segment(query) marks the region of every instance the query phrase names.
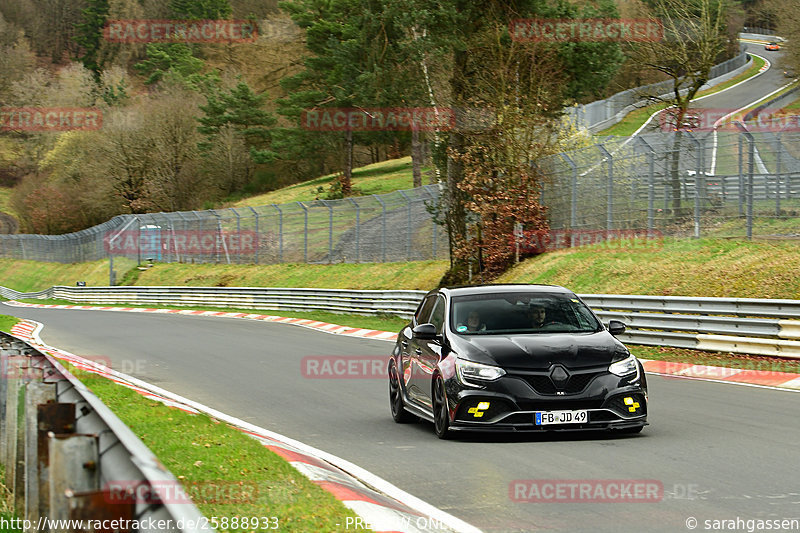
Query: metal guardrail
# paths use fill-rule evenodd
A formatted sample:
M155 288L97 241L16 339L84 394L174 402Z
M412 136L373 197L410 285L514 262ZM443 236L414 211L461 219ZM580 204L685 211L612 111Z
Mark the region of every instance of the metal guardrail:
M800 358L800 300L592 294L579 295L604 322L616 318L629 326L620 339L631 344L656 345ZM412 316L426 291L397 290L393 291L295 288L213 287L73 287L58 286L36 293L21 293L0 286L0 295L9 299L30 298L57 298L76 303L227 307L295 311L321 310L342 313L369 314L390 314L408 318Z
M2 371L0 382L0 455L6 467L6 486L13 492L16 511L28 531L61 531L82 530L61 520L84 520L84 530L159 531L180 532L213 531L208 522L184 492L177 480L130 429L82 383L68 372L57 360L13 336L0 332L0 367ZM87 521L94 523L99 520L118 520L116 527L86 527Z
M9 299L28 298L56 298L78 303L201 306L300 311L317 310L344 313L369 314L391 314L403 317L411 317L426 291L341 290L337 289L276 288L224 287L138 287L134 286L116 287L75 287L57 286L38 293L18 293L12 290L0 288L0 295Z

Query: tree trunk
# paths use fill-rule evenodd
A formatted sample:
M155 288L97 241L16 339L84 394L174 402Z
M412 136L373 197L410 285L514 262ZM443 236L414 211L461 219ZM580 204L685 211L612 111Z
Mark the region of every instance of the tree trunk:
M346 134L345 160L344 165L342 189L345 190L350 190L352 185L353 154L353 131L348 129Z
M456 241L463 243L467 237L466 210L464 203L463 195L458 186L463 179L463 164L448 152L446 175L446 225L448 233L450 250L450 268L442 280L442 284L460 284L468 282L468 262L465 258L455 257L453 246ZM463 108L468 96L465 81L467 73L467 51L459 50L454 53L453 75L450 81L453 105ZM448 145L449 150L456 154L462 154L465 146L465 138L463 133L459 131L450 131Z
M421 170L423 162L423 145L420 140L420 134L418 128L412 128L412 141L411 151L412 165L413 187L420 187L422 184L422 177Z
M681 182L680 167L681 141L682 133L679 129L675 134L673 149L670 154L670 160L669 164L672 201L672 216L674 222L679 222L683 217L681 202Z

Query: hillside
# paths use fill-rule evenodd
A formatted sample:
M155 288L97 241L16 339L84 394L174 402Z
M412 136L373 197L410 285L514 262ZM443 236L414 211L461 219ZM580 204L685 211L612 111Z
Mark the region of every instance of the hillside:
M702 239L652 243L646 247L609 247L599 246L550 252L525 260L495 281L506 283L535 283L563 285L579 293L597 293L800 299L800 279L796 274L796 265L800 263L800 248L795 243L760 241L755 242ZM144 285L303 287L372 289L404 289L427 290L436 287L448 266L447 261L318 265L294 264L264 265L210 265L159 264L143 272L131 268L127 277L123 276L126 266L117 261L118 277L127 284ZM108 285L107 261L73 265L3 260L0 264L0 285L26 291L42 290L56 284L74 285L76 281L86 281L90 285Z

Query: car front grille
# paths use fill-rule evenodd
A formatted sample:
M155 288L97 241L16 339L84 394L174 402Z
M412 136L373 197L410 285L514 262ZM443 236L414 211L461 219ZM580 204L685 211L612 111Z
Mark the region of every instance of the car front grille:
M582 392L596 377L608 373L604 370L578 373L571 374L566 383L559 388L552 380L549 374L533 375L523 376L523 378L538 394L547 395L555 395L560 392L567 394L576 394Z

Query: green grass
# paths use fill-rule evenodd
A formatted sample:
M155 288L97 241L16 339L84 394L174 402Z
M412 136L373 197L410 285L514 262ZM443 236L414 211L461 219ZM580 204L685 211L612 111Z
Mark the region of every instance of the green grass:
M286 309L271 310L225 307L201 306L203 307L159 305L156 308L168 309L214 311L238 313L254 313L266 315L272 315L313 320L358 328L396 332L407 324L408 320L393 315L383 314L372 316L357 315L322 311L295 311ZM74 302L56 299L22 299L18 301L40 304L65 305L78 305ZM151 309L155 306L130 304L101 304L106 306L145 308ZM87 303L82 303L80 305L94 305Z
M626 137L631 135L642 126L649 117L657 111L665 108L667 104L655 104L643 108L637 109L629 113L618 123L596 134L596 136L601 137L612 135L615 136L622 136Z
M22 292L32 292L46 289L55 285L73 286L79 281L86 281L88 286L107 286L109 282L109 268L107 259L86 263L68 264L5 259L0 259L0 285ZM129 269L136 267L133 261L115 258L114 265L120 279Z
M0 331L4 332L9 333L13 326L20 322L20 318L4 315L0 315Z
M450 264L446 261L420 261L416 262L341 264L326 265L308 264L232 265L199 264L195 265L177 264L159 264L139 274L136 285L217 286L342 288L357 289L392 289L429 290L437 285Z
M353 170L352 185L359 190L359 195L383 194L402 189L409 189L413 187L411 156L364 166ZM331 174L282 188L278 190L244 199L234 203L232 207L262 206L272 204L279 204L299 201L303 202L325 197L328 189L337 174ZM323 187L325 192L319 194L318 187ZM422 172L428 171L430 167L423 167ZM427 182L423 174L423 183Z
M350 288L355 289L395 289L428 290L436 286L448 267L448 261L433 261L320 265L288 263L264 265L236 265L161 263L145 271L139 271L134 268L127 270L127 274L122 273L121 260L117 257L115 264L119 281L129 285L217 286ZM86 281L88 286L108 286L108 261L102 261L68 265L53 263L11 260L0 260L0 285L22 292L29 292L43 290L55 285L75 286L76 281Z
M202 513L208 517L278 517L279 531L341 531L347 517L356 516L332 495L309 480L283 459L249 436L205 415L193 415L145 398L131 390L104 379L92 379L93 375L70 368L71 372L84 381L99 398L136 434L183 485ZM256 531L260 528L221 528L217 531ZM222 494L222 497L202 498L208 494Z
M619 136L630 136L645 123L646 120L655 112L666 107L666 104L656 104L635 110L629 113L618 123L596 134L598 136L606 136L610 135ZM699 92L696 96L697 98L719 92L757 74L759 70L765 63L761 58L753 57L753 64L746 71L727 81L705 90Z
M0 481L0 518L8 522L13 519L17 518L14 512L12 496L7 487ZM18 533L22 533L22 529L16 529L9 526L5 527L1 527L0 532ZM5 466L0 462L0 480L5 479Z
M556 251L528 259L501 276L497 282L541 283L563 285L579 293L595 293L721 297L772 298L800 299L800 279L797 275L797 265L800 261L800 247L790 242L752 241L713 239L684 240L665 239L631 244L600 245Z

